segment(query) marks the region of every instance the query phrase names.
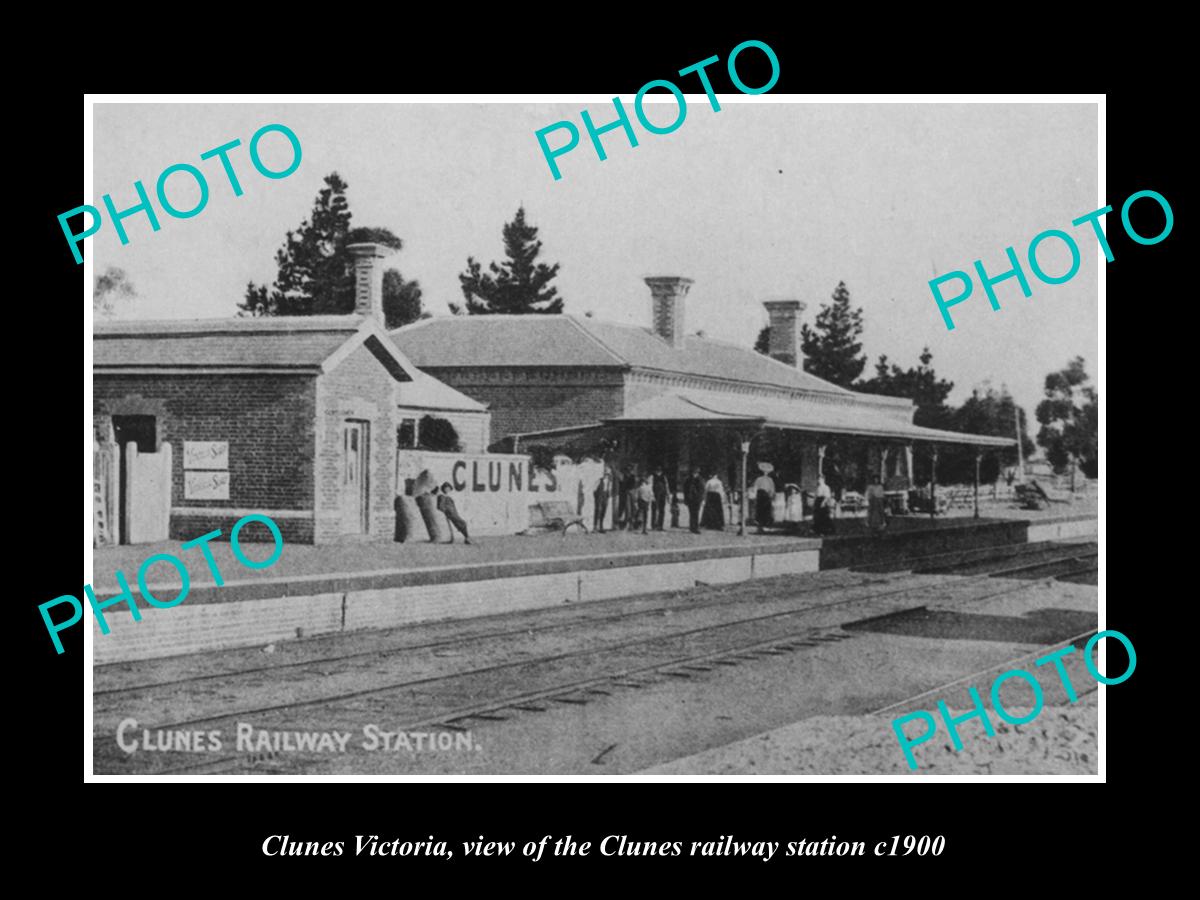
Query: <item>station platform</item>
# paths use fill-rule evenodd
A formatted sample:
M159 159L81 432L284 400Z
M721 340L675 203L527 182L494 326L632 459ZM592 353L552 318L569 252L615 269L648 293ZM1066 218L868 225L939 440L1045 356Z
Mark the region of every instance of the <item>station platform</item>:
M820 539L802 535L705 532L697 536L682 528L644 535L628 532L479 538L470 545L343 543L323 546L285 545L280 561L266 570L250 570L234 560L229 543L209 544L224 583L217 587L199 551L181 551L178 542L96 549L93 586L99 599L117 594L114 571L124 571L143 619L136 623L117 605L107 611L111 634L104 636L93 620L94 664L101 665L222 649L260 646L269 652L275 642L331 633L481 616L778 576L879 563L901 563L906 559L953 551L1094 535L1098 526L1094 512L1021 518L895 518L883 536L870 536L861 520L838 520L838 534ZM181 605L163 610L152 606L137 592L136 574L142 560L156 553L174 554L188 565L191 588ZM154 596L168 600L178 595L180 581L169 565L156 565L146 586ZM269 553L266 545L243 545L248 556L262 560ZM163 571L172 578L155 579Z

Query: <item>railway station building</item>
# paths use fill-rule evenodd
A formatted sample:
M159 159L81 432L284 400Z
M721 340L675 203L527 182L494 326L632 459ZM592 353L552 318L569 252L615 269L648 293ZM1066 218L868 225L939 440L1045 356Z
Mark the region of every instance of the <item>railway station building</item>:
M347 537L390 541L394 539L397 451L428 414L451 422L466 453L482 453L491 433L487 407L423 372L398 350L384 329L380 309L382 248L356 244L356 312L349 316L274 317L96 323L93 347L93 419L97 524L103 543L139 543L170 538L188 540L219 528L226 539L233 524L244 515L258 512L274 519L287 542L322 543Z
M639 327L572 315L466 316L432 318L390 332L401 351L424 371L490 407L492 448L518 452L540 445L574 455L593 447L615 448L607 457L615 466L662 467L678 484L693 467L718 474L734 488L757 476L756 462L771 462L782 481L812 493L823 475L836 490L859 490L877 477L896 498L914 486L915 453L935 483L937 448L946 444L973 445L979 453L1013 444L1009 439L924 428L913 423L915 408L910 399L853 392L804 371L799 319L805 305L796 299L765 302L770 322L770 354L685 331L685 300L692 281L682 277L648 277L650 327Z

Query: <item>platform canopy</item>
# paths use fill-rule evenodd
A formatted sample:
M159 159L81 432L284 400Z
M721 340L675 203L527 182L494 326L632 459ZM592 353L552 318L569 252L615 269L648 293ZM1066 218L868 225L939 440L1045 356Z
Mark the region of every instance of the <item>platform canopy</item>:
M605 420L604 424L658 427L671 426L716 426L751 429L770 428L828 434L840 434L896 440L962 444L984 447L1005 447L1015 445L1015 439L926 428L905 421L885 411L868 408L859 404L844 404L815 399L788 399L702 392L679 391L654 397L632 407L621 416Z

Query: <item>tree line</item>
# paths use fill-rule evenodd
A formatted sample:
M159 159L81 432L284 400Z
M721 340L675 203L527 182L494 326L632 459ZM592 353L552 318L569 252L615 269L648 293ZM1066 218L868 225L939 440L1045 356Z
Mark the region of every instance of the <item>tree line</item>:
M963 404L955 407L947 402L955 384L938 376L932 365L933 356L928 347L924 348L915 366L902 367L881 354L870 377L862 377L868 362L859 339L864 330L862 309L853 306L846 284L840 281L829 302L822 305L811 327L805 322L800 330L805 371L834 384L860 392L905 397L915 402L914 423L923 427L1004 437L1015 437L1019 418L1023 458L1029 458L1039 445L1057 472L1077 464L1088 477L1096 477L1098 465L1098 396L1086 372L1084 358L1076 357L1063 369L1046 375L1043 398L1034 411L1039 426L1035 445L1024 408L1017 406L1008 390L986 383L976 388ZM939 450L938 479L945 482L970 482L974 474L974 448L950 446ZM991 482L1018 463L1017 446L986 454L981 466L981 479ZM754 348L764 354L768 353L770 326L761 329Z

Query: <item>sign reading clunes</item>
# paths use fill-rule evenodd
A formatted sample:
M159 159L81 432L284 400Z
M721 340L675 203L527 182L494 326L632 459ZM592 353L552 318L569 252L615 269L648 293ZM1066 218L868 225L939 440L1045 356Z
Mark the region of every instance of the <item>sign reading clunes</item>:
M552 493L557 492L559 485L555 470L537 469L528 458L521 457L515 460L471 459L457 459L451 466L450 482L456 491L470 491L475 493L490 492L505 492Z
M497 454L474 455L418 451L400 451L397 455L397 490L403 494L410 481L420 493L424 484L452 484L456 506L470 525L472 534L511 534L526 530L530 523L530 507L542 501L565 501L590 520L592 513L592 492L601 475L602 465L599 461L587 460L577 464L564 457L557 459L553 470L535 467L529 457L523 455Z

